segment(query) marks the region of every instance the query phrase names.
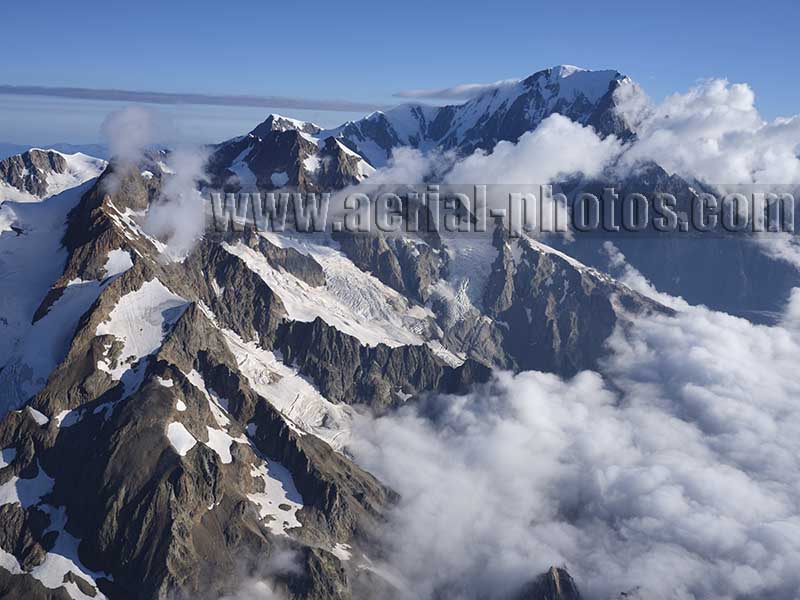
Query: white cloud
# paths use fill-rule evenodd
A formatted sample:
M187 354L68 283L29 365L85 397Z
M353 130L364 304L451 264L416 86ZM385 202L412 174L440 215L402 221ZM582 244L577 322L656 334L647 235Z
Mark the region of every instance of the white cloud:
M156 142L157 134L159 130L158 117L155 111L139 106L134 105L109 113L101 125L101 132L107 141L111 155L124 164L134 164L140 160L147 146Z
M198 188L199 183L206 180L205 167L208 157L206 151L196 148L184 147L171 152L168 157L167 163L170 173L166 175L159 200L151 205L148 211L144 227L147 232L167 242L166 254L171 258L178 259L184 257L203 234L206 223L205 203Z
M275 547L266 559L259 558L252 573L238 573L238 584L235 591L221 596L217 600L289 600L290 596L287 591L286 585L279 581L287 576L294 576L302 574L303 570L298 553L292 549L280 547ZM239 570L243 569L244 563L240 562L237 566Z
M443 163L445 159L441 153L431 153L425 154L416 149L405 147L399 147L394 149L385 167L376 170L364 183L369 186L375 185L408 184L420 183Z
M759 244L762 251L768 256L774 259L783 261L792 265L796 268L800 269L800 242L796 234L782 233L777 233L762 234L754 238L754 242Z
M12 231L11 226L16 222L16 216L14 212L10 206L4 206L3 203L0 203L0 233L7 231Z
M432 397L393 416L364 420L355 428L352 450L358 461L402 495L385 539L390 549L384 567L403 579L409 598L502 598L552 565L566 565L589 598L607 599L637 588L649 600L681 598L794 598L800 586L800 386L795 370L800 361L800 290L794 290L782 322L772 327L761 326L660 293L610 243L604 247L625 284L678 310L676 316L634 316L632 327L619 328L608 342L610 352L599 372L584 372L567 381L544 373L498 374L491 384L464 397ZM516 143L500 142L490 154L478 152L455 165L447 181L462 183L543 183L577 172L594 177L613 164L627 170L652 159L671 172L715 184L800 184L800 117L765 122L756 109L750 87L713 79L655 106L635 88L624 88L621 111L637 130L638 139L624 147L613 137L602 140L592 131L555 114ZM766 249L778 258L800 264L794 239Z
M567 381L543 372L499 373L491 384L464 397L433 397L396 415L361 423L352 449L360 462L403 495L387 534L392 568L405 579L410 597L432 598L441 586L456 590L452 598L502 597L551 565L566 565L588 598L606 599L636 588L648 599L770 597L792 599L800 585L800 383L795 374L800 355L800 291L796 291L781 324L769 328L700 307L684 306L675 318L659 315L634 317L635 327L617 330L609 342L611 352L600 373L584 372Z
M591 127L582 126L559 114L554 114L543 120L536 129L521 136L517 143L504 141L498 142L490 154L479 151L459 162L448 175L448 181L455 183L511 184L544 184L566 175L581 173L589 177L597 176L620 152L621 144L613 135L601 140Z
M617 93L618 110L627 121L634 124L637 139L623 156L623 165L630 166L641 160L654 160L668 171L716 185L751 184L783 185L800 183L800 160L797 153L800 140L800 117L779 118L767 123L755 108L755 94L747 84L732 84L725 80L713 79L704 82L684 94L673 94L659 104L653 104L637 86L622 86Z
M406 98L429 99L460 100L466 100L479 95L485 92L512 85L516 85L521 81L518 79L509 79L483 84L475 83L465 84L461 84L450 87L433 89L419 89L402 91L395 93L395 97Z

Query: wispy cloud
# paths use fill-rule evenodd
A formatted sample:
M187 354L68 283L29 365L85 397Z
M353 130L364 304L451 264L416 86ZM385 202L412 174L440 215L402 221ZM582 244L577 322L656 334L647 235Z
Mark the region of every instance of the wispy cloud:
M281 108L351 112L367 112L387 108L381 105L334 99L315 99L279 96L231 95L224 95L193 93L178 93L70 87L30 86L19 86L0 84L0 94L21 95L29 95L96 100L106 100L168 105L183 104Z
M456 100L464 100L469 99L487 91L506 86L515 84L520 81L516 79L498 81L491 83L477 83L461 84L450 87L435 89L420 89L400 91L394 94L395 97L404 98L433 99Z

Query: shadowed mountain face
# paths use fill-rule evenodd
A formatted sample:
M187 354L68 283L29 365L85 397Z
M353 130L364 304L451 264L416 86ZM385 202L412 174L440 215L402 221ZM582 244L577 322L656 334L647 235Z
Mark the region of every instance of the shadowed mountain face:
M788 260L780 260L770 253L768 244L777 241L774 234L761 239L746 232L733 234L722 231L704 233L662 233L651 229L640 233L577 232L569 241L557 236L548 236L547 243L589 265L615 276L620 274L610 263L607 243L612 243L620 253L660 291L683 298L691 304L700 304L762 324L773 324L779 318L793 288L800 286L800 270ZM690 203L699 193L713 191L699 182L689 182L651 162L642 165L624 179L610 177L605 180L581 180L573 189L590 192L602 198L604 187L613 186L620 197L633 192L652 198L658 193L669 193L677 199L677 209L689 214L692 208ZM616 223L622 223L621 211L617 212Z
M262 596L298 599L405 598L392 575L374 567L385 554L380 534L399 496L352 460L348 447L359 415L386 415L428 393L462 394L491 378L492 369L544 371L567 376L598 366L612 332L625 332L637 314L673 315L673 311L612 278L595 258L603 240L585 240L559 249L529 237L509 238L500 227L484 237L271 233L207 234L180 260L166 259L165 241L154 237L148 218L172 175L158 153L136 165L102 164L103 174L36 203L8 202L11 231L0 230L0 267L15 295L2 299L0 358L0 524L0 598L218 598L241 587L244 572L270 580ZM634 134L614 112L614 92L631 81L614 71L592 72L560 66L494 89L458 106L407 105L326 131L312 124L272 115L248 134L213 147L208 166L213 186L227 190L290 188L303 191L341 189L368 179L398 147L450 150L462 155L521 137L554 112L624 140ZM55 152L34 151L0 162L4 181L15 190L43 198L53 193L47 176L69 172L70 160ZM578 586L564 569L552 568L543 575L532 571L515 599L579 600ZM675 249L675 269L659 269L659 261L625 247L646 273L692 277L693 256ZM654 186L686 186L665 174ZM710 295L698 282L697 298Z

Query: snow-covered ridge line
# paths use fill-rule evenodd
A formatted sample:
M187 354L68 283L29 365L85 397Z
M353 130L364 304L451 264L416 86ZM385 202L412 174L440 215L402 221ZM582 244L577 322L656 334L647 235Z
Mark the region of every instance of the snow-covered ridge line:
M12 156L0 161L0 203L9 200L19 202L37 202L82 184L99 176L107 166L107 161L79 152L69 154L50 149L43 149L34 147L21 154ZM58 156L63 163L53 166L47 163L49 155L51 160L55 160L51 155Z

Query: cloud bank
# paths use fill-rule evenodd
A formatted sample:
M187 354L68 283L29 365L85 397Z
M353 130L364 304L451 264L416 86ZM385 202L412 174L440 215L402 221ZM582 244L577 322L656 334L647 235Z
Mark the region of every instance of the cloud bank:
M778 185L800 184L800 159L797 154L800 141L800 116L778 118L771 122L764 120L756 108L754 91L747 84L732 84L725 80L713 79L704 82L683 94L673 94L659 104L652 103L638 86L621 86L617 93L618 111L634 128L638 138L623 154L623 164L627 167L644 160L654 160L668 171L717 185L752 184Z
M617 157L622 149L621 143L613 135L602 140L591 127L585 127L559 114L553 114L542 121L537 128L522 135L516 143L504 141L498 142L490 154L480 150L456 164L448 176L449 181L457 183L516 184L545 184L557 178L579 172L590 178L599 175L610 161Z
M492 383L464 397L432 397L393 416L361 422L352 450L358 461L403 495L386 536L390 551L385 567L403 579L408 598L504 598L551 565L566 565L588 599L615 599L622 591L647 600L762 597L794 599L800 581L800 385L794 373L800 357L800 290L795 291L783 322L773 327L755 326L748 321L675 301L679 315L636 317L633 327L617 330L609 341L610 353L600 372L584 372L568 380L539 372L498 373Z
M794 373L800 361L800 290L794 290L782 321L767 328L660 293L609 243L604 248L621 282L677 310L677 316L631 316L631 326L618 328L608 342L608 355L598 372L584 372L566 381L547 373L497 373L493 382L462 397L432 396L393 415L359 422L350 450L362 465L402 494L385 539L390 552L379 567L403 582L399 598L507 598L551 565L567 566L589 599L618 598L621 593L650 600L689 599L795 598L800 579L800 382ZM636 88L626 88L619 97L621 114L635 127L637 139L625 145L612 136L601 140L593 131L554 114L516 143L500 142L491 153L478 152L454 165L448 181L491 183L543 183L578 172L591 178L612 171L626 176L644 161L654 161L686 178L721 185L758 184L763 186L800 184L800 116L766 122L755 109L755 97L749 86L713 79L655 105ZM776 258L800 264L795 245L770 248Z

